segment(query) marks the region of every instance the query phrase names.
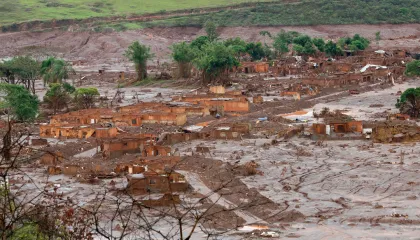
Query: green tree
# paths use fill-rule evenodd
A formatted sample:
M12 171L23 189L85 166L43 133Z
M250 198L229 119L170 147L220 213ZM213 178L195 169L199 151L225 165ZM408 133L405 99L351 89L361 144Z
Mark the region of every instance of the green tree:
M404 92L397 101L396 107L399 108L400 112L405 114L409 114L411 117L415 118L419 118L420 116L420 88L410 88L405 91Z
M292 42L294 37L298 36L300 34L293 32L286 32L286 31L282 29L273 39L273 47L278 55L280 55L280 56L288 52L289 52L289 46Z
M293 38L292 42L294 43L292 44L297 44L303 46L305 46L307 43L311 43L312 45L312 39L307 35L299 35L301 36L296 36L298 37Z
M343 53L340 47L335 43L333 43L330 39L325 46L325 52L328 56L333 57L337 56L341 56Z
M226 47L223 43L217 42L212 42L212 43L205 45L203 49L198 56L194 61L195 66L202 71L203 83L215 82L219 81L223 83L229 78L229 71L232 67L239 66L239 61L235 58L235 54L234 50L230 47Z
M195 49L185 42L181 42L181 43L174 44L172 47L172 57L174 61L178 63L178 67L180 75L180 77L187 78L191 77L191 68L192 62L196 56L196 49Z
M7 83L16 84L22 84L28 90L35 94L35 80L39 77L40 73L40 63L32 58L28 56L20 56L12 59L1 64L0 65L0 73L6 78L4 79Z
M313 42L308 41L304 46L304 54L307 55L312 55L316 53L316 51L312 43Z
M54 58L55 57L51 57L46 60L43 61L41 65L41 71L40 71L44 81L44 85L47 83L62 83L64 79L68 79L69 75L75 73L74 69L72 68L70 64L63 60Z
M204 26L205 28L206 33L208 38L210 42L216 41L217 40L219 36L217 32L217 27L215 23L210 21L207 21Z
M375 33L375 39L378 43L381 39L381 32L379 31Z
M314 45L317 47L318 51L323 52L325 52L325 43L324 39L320 38L315 38L312 40Z
M79 88L75 91L74 96L75 94L75 101L79 108L89 109L94 107L98 96L100 95L98 90L95 88Z
M341 49L351 50L355 51L360 50L364 50L369 47L370 41L367 39L362 37L358 34L354 34L353 38L348 37L339 39L338 44L339 45Z
M268 31L260 31L260 33L259 34L264 37L264 44L266 44L266 40L265 37L269 36L267 37L272 38L272 36L270 32Z
M146 78L147 78L147 61L153 58L154 54L150 52L150 47L141 44L137 41L131 44L126 51L124 55L126 57L131 61L134 63L137 73L137 80L140 81Z
M259 42L257 43L251 42L246 45L246 51L251 57L252 61L256 61L260 60L265 57L266 57L265 52L265 51L262 44Z
M405 75L409 77L420 76L420 60L415 60L406 64L406 68Z
M238 37L234 38L231 38L224 41L225 46L232 48L237 59L240 60L240 59L247 51L247 44L245 41Z
M201 36L197 38L192 41L190 45L193 48L195 48L199 50L202 50L202 47L210 42L209 38L206 36Z
M297 53L295 54L302 55L304 52L304 47L298 44L294 44L293 47L293 51Z
M57 112L65 107L66 107L68 111L68 104L71 100L71 98L70 94L74 92L75 91L74 87L67 83L66 82L67 86L63 86L66 84L52 83L51 83L47 92L44 97L44 102L47 103L49 108L53 109L53 113L56 114Z
M20 121L30 121L35 119L38 113L39 103L38 98L34 95L33 95L26 89L22 85L17 85L4 83L0 85L0 95L3 95L3 100L0 100L0 108L5 110L11 115L13 119Z

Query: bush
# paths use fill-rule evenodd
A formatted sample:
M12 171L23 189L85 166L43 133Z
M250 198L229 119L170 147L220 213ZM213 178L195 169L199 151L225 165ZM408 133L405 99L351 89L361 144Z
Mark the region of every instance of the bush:
M407 64L406 67L405 75L410 77L419 76L420 76L420 60L415 60Z

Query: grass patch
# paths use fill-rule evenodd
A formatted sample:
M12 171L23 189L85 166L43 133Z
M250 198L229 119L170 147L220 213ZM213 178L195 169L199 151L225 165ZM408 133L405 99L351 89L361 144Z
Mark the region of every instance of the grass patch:
M220 26L254 26L309 25L317 25L324 24L329 25L352 24L375 24L390 23L394 24L409 23L420 23L420 1L416 0L352 0L351 2L347 0L304 0L299 3L283 4L265 4L261 3L256 7L244 9L222 11L217 13L184 17L179 17L143 23L143 27L153 27L194 26L201 25L209 20L214 22Z
M98 17L117 16L135 14L153 13L196 8L225 6L235 4L251 2L260 2L264 0L175 0L162 0L156 1L134 0L0 0L0 25L5 25L18 22L37 20L68 19L83 19L93 17Z

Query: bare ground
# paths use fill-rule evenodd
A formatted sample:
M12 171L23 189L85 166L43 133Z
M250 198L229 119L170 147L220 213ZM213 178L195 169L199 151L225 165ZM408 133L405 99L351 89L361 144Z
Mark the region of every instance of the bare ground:
M112 69L123 69L130 66L122 56L128 45L137 40L151 47L156 56L155 61L160 60L160 62L167 61L170 51L169 46L175 42L191 40L205 33L202 29L193 27L184 27L180 28L158 28L144 29L133 31L104 33L86 32L65 32L57 30L45 32L25 32L0 34L0 58L8 57L21 54L36 54L40 56L54 55L71 60L84 60L93 65L112 65ZM269 40L259 35L259 31L266 30L277 34L281 29L298 31L309 35L329 39L352 35L357 33L374 40L375 32L380 31L383 39L378 44L372 42L372 48L401 48L419 51L420 24L405 24L399 25L385 24L383 25L333 25L278 27L228 27L219 29L222 39L240 36L247 40L264 42Z

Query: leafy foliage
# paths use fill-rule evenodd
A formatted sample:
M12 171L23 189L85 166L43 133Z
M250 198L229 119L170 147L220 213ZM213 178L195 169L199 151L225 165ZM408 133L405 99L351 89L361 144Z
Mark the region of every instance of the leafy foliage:
M323 52L325 52L325 44L326 46L324 39L320 38L313 38L312 40L313 44L317 47L318 51Z
M341 56L343 53L342 49L335 43L333 43L330 39L325 46L325 52L327 55L332 57L337 56Z
M160 20L146 23L143 25L148 27L159 26L193 26L204 23L209 20L220 26L275 26L318 25L367 24L378 24L389 23L393 24L410 23L420 23L420 1L416 0L352 0L349 8L349 1L345 0L338 0L334 1L326 0L318 0L316 1L301 1L290 4L286 4L282 1L278 1L274 3L259 3L256 7L231 10L227 10L216 13L212 13L193 16L178 17L172 19Z
M44 83L44 84L49 83L62 83L62 81L68 78L70 74L74 73L75 72L73 68L72 68L70 64L63 60L51 57L46 60L43 61L41 65L41 73L43 77Z
M31 95L29 91L22 86L18 85L10 84L0 84L0 91L1 95L5 95L3 98L4 100L1 105L2 108L7 109L11 116L15 119L19 121L27 121L34 120L38 114L39 102L37 96Z
M199 50L202 50L202 47L210 42L209 38L206 36L201 36L195 39L191 42L191 47L195 48Z
M219 35L217 32L217 27L214 22L210 21L207 21L204 26L207 34L208 40L211 42L216 41L218 39Z
M420 88L410 88L405 91L404 92L397 101L396 107L399 108L401 113L408 114L412 117L417 119L420 115Z
M200 69L203 73L203 78L204 82L207 82L221 80L226 80L228 77L228 70L233 67L239 66L239 62L234 56L235 52L234 52L233 48L225 46L222 42L214 42L207 44L203 47L203 51L200 52L198 56L194 61L194 63L198 69Z
M98 90L95 88L78 88L75 92L75 101L77 105L81 108L87 109L95 107L96 97L100 95Z
M186 42L182 42L180 43L174 44L172 47L172 56L173 60L177 62L179 67L178 67L180 72L180 76L185 78L189 78L191 74L191 64L197 54L197 49L192 47L188 44Z
M57 111L65 107L69 108L68 107L68 103L72 100L70 94L74 92L75 92L75 88L69 84L67 83L62 84L56 83L51 83L47 92L44 97L44 102L48 104L48 105L50 109L51 107L56 115Z
M35 81L40 74L40 63L32 58L28 56L19 56L0 64L0 76L3 76L4 80L8 83L14 84L21 83L30 91L35 95Z
M355 51L360 50L364 50L369 46L370 42L368 39L362 37L358 34L354 34L353 38L348 37L339 39L338 43L342 50L343 49Z
M137 75L139 81L144 79L147 78L147 62L148 60L153 58L154 54L150 52L150 47L141 44L137 41L131 44L126 51L124 55L126 57L135 64L136 70L138 74L138 77Z
M410 76L408 77L420 76L420 60L415 60L406 64L406 68L405 75Z

